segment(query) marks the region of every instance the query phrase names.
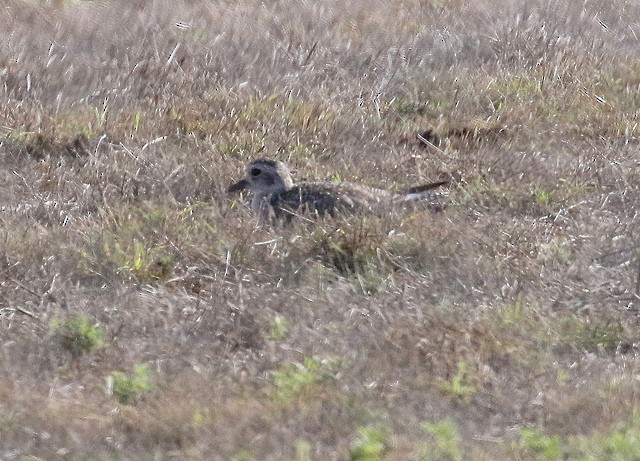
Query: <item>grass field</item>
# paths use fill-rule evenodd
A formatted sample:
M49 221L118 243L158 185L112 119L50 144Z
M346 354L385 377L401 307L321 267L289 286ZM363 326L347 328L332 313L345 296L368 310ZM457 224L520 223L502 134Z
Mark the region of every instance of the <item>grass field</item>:
M640 3L626 1L366 0L303 2L240 0L57 2L5 0L0 14L0 460L389 460L633 460L640 452L640 366L639 352L640 260L638 256L640 212ZM258 226L241 196L228 196L226 187L243 176L246 163L261 156L282 160L292 166L296 180L350 180L393 190L453 177L447 208L441 213L419 208L384 216L357 215L288 226Z

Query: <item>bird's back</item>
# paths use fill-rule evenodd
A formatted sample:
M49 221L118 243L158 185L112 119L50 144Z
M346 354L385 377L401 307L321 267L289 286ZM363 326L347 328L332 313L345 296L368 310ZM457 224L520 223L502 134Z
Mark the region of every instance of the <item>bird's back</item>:
M330 215L334 216L338 213L349 212L353 212L357 207L351 198L343 194L339 194L334 186L329 184L317 183L302 183L286 191L271 195L270 204L274 210L276 218L289 218L295 215L311 213L320 216Z
M276 218L289 217L302 214L311 213L319 216L349 213L362 210L374 213L414 201L420 201L434 204L445 196L446 192L437 192L429 190L442 184L423 186L426 190L411 189L405 193L397 193L348 182L341 183L301 183L288 190L272 195L269 202L275 213Z

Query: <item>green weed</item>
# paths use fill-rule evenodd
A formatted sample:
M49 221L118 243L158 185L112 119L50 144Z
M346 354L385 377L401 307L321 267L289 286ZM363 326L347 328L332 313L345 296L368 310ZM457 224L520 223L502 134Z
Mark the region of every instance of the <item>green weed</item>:
M640 461L640 419L636 419L618 424L609 434L605 434L601 443L598 443L597 437L590 443L595 446L587 448L596 452L600 451L602 460L619 461Z
M114 221L109 228L101 230L99 234L94 236L88 247L82 250L84 263L91 272L99 272L110 271L126 280L132 278L142 283L155 282L165 279L171 271L174 261L168 245L163 242L159 242L155 235L168 224L169 217L166 210L152 209L144 212ZM185 219L182 214L172 229L182 231L180 219Z
M133 129L134 132L137 132L139 129L142 123L142 115L140 112L136 112L134 116Z
M460 446L461 442L461 438L455 423L449 420L439 421L441 422L429 423L422 423L421 427L430 434L432 440L424 445L421 450L421 459L425 461L461 461L463 459L463 451Z
M389 444L388 439L384 432L378 428L370 426L358 427L358 437L351 445L349 452L349 459L352 461L378 461L382 460L385 453L388 449Z
M526 427L521 429L520 434L520 439L518 443L519 447L525 451L534 454L536 460L552 461L564 459L563 440L558 436L548 436L535 428Z
M535 190L533 196L534 194L534 200L536 204L542 207L549 207L553 202L553 197L551 192L541 187Z
M340 228L332 230L321 229L315 233L319 254L324 265L334 271L339 275L352 280L365 295L370 295L379 292L384 286L387 278L386 273L389 269L386 261L382 258L380 249L383 245L384 241L383 237L379 234L363 219L355 226L344 229Z
M334 377L336 369L339 367L339 362L334 359L329 359L321 360L317 358L306 357L302 364L298 363L284 366L281 370L272 371L273 382L277 399L284 403L288 403L300 398L312 390L315 386L328 381Z
M110 376L110 385L113 394L121 404L128 404L152 389L152 384L151 380L152 374L151 369L145 364L135 366L130 374L117 371L112 372Z
M503 98L511 102L527 103L535 99L541 99L540 81L536 78L520 75L508 74L491 82L487 89L489 94L495 96L491 99L496 99Z
M594 324L580 321L574 333L574 341L577 346L591 352L595 352L601 349L610 352L615 351L623 338L625 330L621 323L618 321L607 320L609 321L598 322Z
M103 104L101 108L94 107L94 112L97 124L97 125L105 130L108 119L109 109L109 100L110 99L106 98L103 100Z
M311 443L304 439L298 439L295 443L295 450L296 454L295 457L296 461L311 461L312 459L311 452L312 448Z
M71 318L57 327L57 334L64 348L71 352L74 356L78 356L87 353L104 346L103 340L104 336L104 332L97 326L90 322L88 318L82 315Z
M120 242L116 240L109 241L105 241L102 248L103 254L117 266L116 273L124 277L133 276L140 282L150 282L159 280L165 277L172 266L173 262L171 257L166 254L166 247L161 245L150 247L135 239L133 241L127 242Z
M289 328L289 322L287 318L280 315L276 315L274 319L270 322L270 326L269 331L266 338L272 341L277 341L285 339L287 336Z
M255 459L255 457L251 451L243 449L241 449L234 453L229 460L230 461L250 461Z
M468 400L476 391L476 387L469 383L470 376L469 378L468 364L463 361L458 363L457 372L451 382L442 384L442 389L456 399L461 400Z
M635 418L619 423L608 432L596 431L588 435L568 436L547 435L538 429L529 427L522 428L520 432L520 438L515 444L515 450L518 454L519 459L531 459L547 461L565 460L572 461L640 461L640 420Z

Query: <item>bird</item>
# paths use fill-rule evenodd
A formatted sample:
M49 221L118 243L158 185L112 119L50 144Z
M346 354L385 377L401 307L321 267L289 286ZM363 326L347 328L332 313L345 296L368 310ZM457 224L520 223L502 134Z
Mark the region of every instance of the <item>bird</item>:
M250 209L262 220L271 218L276 221L290 221L295 216L313 216L322 217L329 215L333 217L362 211L376 213L413 202L424 202L436 209L442 209L442 199L448 195L448 191L442 188L450 182L446 180L410 188L402 192L395 192L350 182L310 182L294 183L289 168L282 161L260 158L249 163L244 178L228 187L228 193L235 193L248 189L252 194Z

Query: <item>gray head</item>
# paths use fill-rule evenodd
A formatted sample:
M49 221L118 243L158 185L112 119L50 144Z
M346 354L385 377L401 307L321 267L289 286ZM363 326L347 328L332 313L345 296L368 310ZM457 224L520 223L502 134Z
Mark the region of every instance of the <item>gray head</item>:
M289 171L285 164L279 161L275 161L266 159L259 159L250 163L247 168L247 173L246 177L236 183L229 186L228 191L230 193L248 189L253 193L251 205L252 210L256 213L262 214L265 210L269 197L275 194L281 194L293 188L293 181Z
M266 159L259 159L250 163L247 168L247 173L246 177L236 183L229 186L228 192L236 192L247 189L257 195L264 196L276 193L281 193L291 189L294 185L289 171L285 164L279 161L275 161Z

